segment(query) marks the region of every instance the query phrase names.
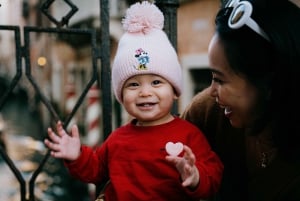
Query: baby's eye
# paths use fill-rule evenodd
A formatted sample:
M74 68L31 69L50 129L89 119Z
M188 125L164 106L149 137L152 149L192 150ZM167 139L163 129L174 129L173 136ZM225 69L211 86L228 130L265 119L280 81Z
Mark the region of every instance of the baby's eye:
M154 80L152 83L152 85L158 85L162 83L162 81L160 80Z
M130 82L125 85L127 88L130 88L139 86L140 85L136 82Z

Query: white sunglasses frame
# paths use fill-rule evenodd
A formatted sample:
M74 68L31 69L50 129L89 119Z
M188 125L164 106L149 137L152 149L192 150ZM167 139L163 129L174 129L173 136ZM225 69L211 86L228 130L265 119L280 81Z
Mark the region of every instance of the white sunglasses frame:
M228 3L227 4L225 7L233 7L233 9L228 20L228 26L233 29L238 29L242 27L243 25L247 25L247 26L258 34L260 35L268 41L270 41L269 37L267 35L261 28L251 17L251 16L253 9L252 5L250 2L246 1L233 0ZM240 12L242 12L244 12L243 13L237 21L233 23L233 21L236 17L236 15ZM239 10L242 6L244 8L240 11Z

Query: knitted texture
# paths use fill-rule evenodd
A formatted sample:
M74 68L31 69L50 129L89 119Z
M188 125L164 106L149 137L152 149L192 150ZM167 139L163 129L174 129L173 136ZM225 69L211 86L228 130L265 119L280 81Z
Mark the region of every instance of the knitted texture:
M177 54L174 48L170 42L166 34L163 30L164 20L163 14L156 5L145 1L133 4L130 8L127 9L125 17L122 21L124 32L119 42L117 51L113 62L112 71L112 86L117 100L122 104L122 89L126 80L135 75L150 74L155 74L160 76L169 81L174 88L177 96L181 96L182 86L182 70L178 60Z

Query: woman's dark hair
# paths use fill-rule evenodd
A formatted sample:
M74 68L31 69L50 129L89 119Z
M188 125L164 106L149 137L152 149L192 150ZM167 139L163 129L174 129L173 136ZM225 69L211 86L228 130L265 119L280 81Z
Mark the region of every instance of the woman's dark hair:
M253 6L253 10L252 17L266 33L270 39L270 42L246 26L236 29L231 29L228 25L228 21L232 8L224 8L220 10L216 18L216 31L224 47L225 53L232 70L252 83L262 95L262 105L265 109L264 114L257 125L257 129L263 127L265 122L272 122L273 129L272 133L274 141L278 147L280 153L293 158L297 157L300 161L300 145L298 145L300 136L300 105L298 99L300 76L300 8L286 0L262 4L258 4L259 0L251 2Z

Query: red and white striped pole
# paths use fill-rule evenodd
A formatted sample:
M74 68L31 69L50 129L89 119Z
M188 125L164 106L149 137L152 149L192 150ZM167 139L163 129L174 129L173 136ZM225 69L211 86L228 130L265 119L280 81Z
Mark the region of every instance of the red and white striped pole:
M99 99L99 90L96 84L94 84L89 90L88 95L87 93L88 101L86 116L87 133L86 138L86 143L91 146L95 146L96 145L103 139L100 128L100 119L101 111Z
M76 91L75 87L73 83L67 83L67 85L65 87L66 100L65 103L65 110L67 115L71 113L76 103ZM75 117L73 117L69 123L67 129L67 131L70 131L70 128L77 122Z
M100 128L100 117L101 111L99 99L99 90L96 83L89 89L87 96L87 103L86 122L87 134L85 138L85 143L90 146L94 147L103 139ZM90 196L91 200L96 200L95 195L96 189L95 185L91 184L88 185L88 189Z

